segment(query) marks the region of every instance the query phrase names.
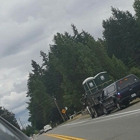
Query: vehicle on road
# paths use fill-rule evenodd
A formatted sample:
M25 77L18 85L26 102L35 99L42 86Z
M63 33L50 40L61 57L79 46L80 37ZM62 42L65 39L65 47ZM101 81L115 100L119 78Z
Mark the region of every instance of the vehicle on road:
M39 131L39 135L42 135L40 134L44 133L44 129L42 129Z
M115 96L116 95L112 94L112 90L113 92L115 90L114 86L115 87L114 83L108 86L104 89L103 89L101 98L100 103L103 109L104 114L106 114L106 115L110 113L110 112L116 108L117 108L117 106L115 100Z
M49 125L45 125L44 128L44 133L45 133L50 130L52 130L52 127L48 124Z
M102 92L103 88L104 88L112 83L112 81L109 77L108 73L105 71L99 73L93 77L89 77L84 80L82 84L84 88L85 92L85 93L81 99L81 101L85 107L87 107L89 111L92 118L97 117L101 115L103 115L103 109L100 103L101 95L102 97Z
M125 106L129 105L129 103L138 97L140 97L140 79L136 76L133 74L131 74L127 76L122 78L111 84L110 85L103 89L102 96L101 105L102 103L104 113L107 114L112 110L117 107L118 109L122 109L123 106Z
M1 117L0 118L0 140L29 140L31 139L22 132L14 126L7 121Z

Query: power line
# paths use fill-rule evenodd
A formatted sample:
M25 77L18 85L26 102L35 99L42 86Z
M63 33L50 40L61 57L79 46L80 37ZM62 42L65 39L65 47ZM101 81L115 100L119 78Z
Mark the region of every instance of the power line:
M21 125L24 130L26 128L24 128L22 123L20 119L21 118L18 118Z
M31 109L33 109L37 107L42 105L43 103L47 101L47 99L45 100L41 103L34 107L31 107Z

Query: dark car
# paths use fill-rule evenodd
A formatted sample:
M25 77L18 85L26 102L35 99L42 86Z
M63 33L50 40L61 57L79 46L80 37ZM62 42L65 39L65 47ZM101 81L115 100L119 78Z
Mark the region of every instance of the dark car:
M44 129L43 129L39 131L39 135L43 134L44 133Z
M120 109L124 106L126 106L133 100L138 97L140 97L140 79L136 76L133 74L131 74L127 76L122 78L111 84L105 88L103 89L102 96L101 104L102 104L104 111L104 113L107 113L114 109L116 106L119 110Z
M14 126L7 121L1 117L0 118L0 140L30 140L28 136L27 136L22 132Z

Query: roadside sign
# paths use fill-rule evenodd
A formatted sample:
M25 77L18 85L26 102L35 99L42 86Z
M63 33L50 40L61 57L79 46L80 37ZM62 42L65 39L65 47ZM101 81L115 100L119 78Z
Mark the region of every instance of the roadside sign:
M68 107L65 107L65 110L68 110Z
M66 113L66 109L62 109L62 113L65 114Z

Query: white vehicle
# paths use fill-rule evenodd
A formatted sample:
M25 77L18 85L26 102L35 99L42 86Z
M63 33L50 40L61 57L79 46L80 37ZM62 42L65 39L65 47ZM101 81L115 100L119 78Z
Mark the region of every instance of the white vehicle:
M44 128L44 132L46 132L53 129L52 128L49 124L47 125L45 125Z

